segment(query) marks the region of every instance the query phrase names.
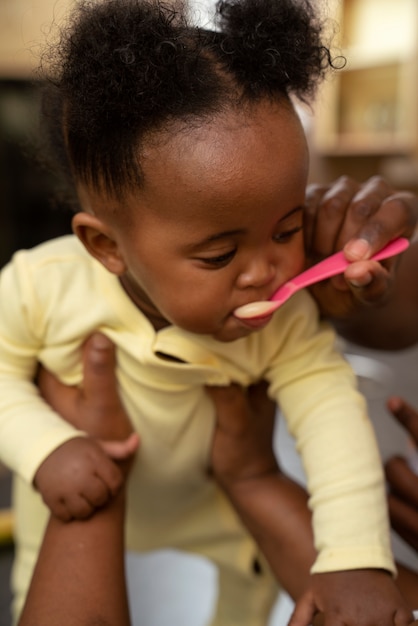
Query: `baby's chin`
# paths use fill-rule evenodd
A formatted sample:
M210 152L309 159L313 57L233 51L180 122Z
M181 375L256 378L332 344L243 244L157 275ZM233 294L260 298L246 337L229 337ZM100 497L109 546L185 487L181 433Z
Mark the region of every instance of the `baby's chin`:
M176 326L187 332L198 335L209 336L218 341L228 343L244 338L260 329L253 327L248 323L240 320L232 313L218 323L209 324L202 321L200 323L195 320L178 319L173 322ZM267 323L266 321L263 326Z
M227 324L216 332L211 333L212 337L218 341L225 342L232 342L246 337L252 334L258 330L257 328L252 328L245 326L239 322L234 318L230 324Z

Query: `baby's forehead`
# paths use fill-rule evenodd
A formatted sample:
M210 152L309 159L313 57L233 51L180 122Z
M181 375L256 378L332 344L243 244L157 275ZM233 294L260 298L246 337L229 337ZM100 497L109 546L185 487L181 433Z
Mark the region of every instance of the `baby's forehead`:
M144 138L141 144L139 158L145 179L152 178L158 163L164 162L177 163L177 169L188 173L194 167L202 165L202 180L209 168L226 167L236 172L242 163L244 152L248 162L255 161L261 152L265 157L273 157L281 152L286 153L294 147L304 150L306 142L300 120L294 109L288 102L263 100L254 105L240 109L233 107L214 115L198 119L173 121L168 125Z
M249 197L258 194L261 198L278 197L286 192L292 179L298 176L300 183L307 166L307 153L305 137L298 117L288 105L266 102L262 102L250 110L242 111L229 111L215 117L194 121L188 125L184 120L178 123L174 122L144 139L138 151L138 166L140 173L140 183L126 188L122 194L109 196L101 190L88 190L84 205L85 210L100 211L116 215L122 211L136 214L151 208L155 214L170 220L174 215L196 221L196 213L224 211L231 205L242 206L244 212Z

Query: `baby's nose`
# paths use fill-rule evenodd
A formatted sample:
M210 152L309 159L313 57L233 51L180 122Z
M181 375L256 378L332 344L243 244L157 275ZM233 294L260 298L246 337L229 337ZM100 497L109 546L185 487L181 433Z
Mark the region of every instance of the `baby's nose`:
M240 289L253 288L260 288L266 286L274 280L276 276L277 270L275 263L266 255L260 254L252 258L244 270L240 275L238 281L238 285Z

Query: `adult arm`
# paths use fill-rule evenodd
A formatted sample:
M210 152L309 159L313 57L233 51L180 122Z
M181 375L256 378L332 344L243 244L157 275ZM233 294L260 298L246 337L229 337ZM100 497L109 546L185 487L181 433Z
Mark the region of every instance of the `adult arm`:
M65 523L52 516L49 520L20 621L18 626L35 626L50 624L90 626L129 626L130 622L127 599L124 566L124 535L125 489L123 488L109 504L87 520ZM42 370L40 377L40 385L46 399L62 416L72 423L82 417L84 426L89 433L100 439L122 439L103 444L105 450L115 458L123 458L122 468L126 477L138 442L137 436L133 435L129 420L119 399L114 371L115 359L113 345L102 335L94 335L86 343L83 353L83 389L67 388L51 375Z
M279 581L296 601L308 589L292 625L307 623L315 611L329 609L337 597L346 597L352 585L358 586L360 579L367 593L375 593L379 587L376 604L385 596L385 587L388 594L394 594L393 581L387 572L363 571L356 570L318 574L310 577L309 570L315 558L306 495L300 487L280 473L272 449L268 423L271 423L271 412L260 390L250 395L235 386L227 389L214 388L209 391L216 405L217 419L212 452L212 470L218 482L225 491L265 555ZM418 596L418 575L403 570L398 585L406 602L413 608ZM399 623L409 623L407 614L398 613ZM357 600L351 604L355 613ZM357 623L357 617L346 623ZM379 577L377 588L375 585L375 576Z
M125 496L123 490L103 509L87 520L65 523L57 518L51 517L47 527L22 614L18 626L35 626L51 624L90 626L129 626L130 622L125 583L124 560L124 526Z
M386 476L389 487L388 502L391 521L393 529L415 550L418 556L418 429L418 411L398 397L391 397L388 401L388 407L394 416L411 436L411 459L398 456L391 457L386 463Z
M316 557L313 541L310 512L307 505L307 494L303 488L280 471L272 446L275 412L275 406L267 397L265 384L260 384L245 391L234 385L227 388L208 387L207 391L216 404L217 420L212 445L211 470L215 479L225 492L246 526L257 542L278 580L295 601L310 584L310 569Z
M418 218L418 198L409 192L397 192L379 177L374 177L362 184L347 177L342 177L330 185L312 185L307 188L305 238L308 257L312 263L343 248L347 257L352 262L345 274L319 284L311 289L323 315L332 321L340 334L353 341L372 347L387 349L399 349L418 341L418 241L412 242L409 250L396 259L390 259L382 264L366 260L393 238L400 236L413 238Z

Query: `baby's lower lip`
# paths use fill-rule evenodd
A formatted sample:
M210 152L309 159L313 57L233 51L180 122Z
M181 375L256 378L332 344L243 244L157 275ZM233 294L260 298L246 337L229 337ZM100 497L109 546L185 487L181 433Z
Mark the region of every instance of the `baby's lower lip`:
M254 330L259 329L266 326L273 316L273 314L268 314L268 315L261 317L245 319L235 318L245 327Z

